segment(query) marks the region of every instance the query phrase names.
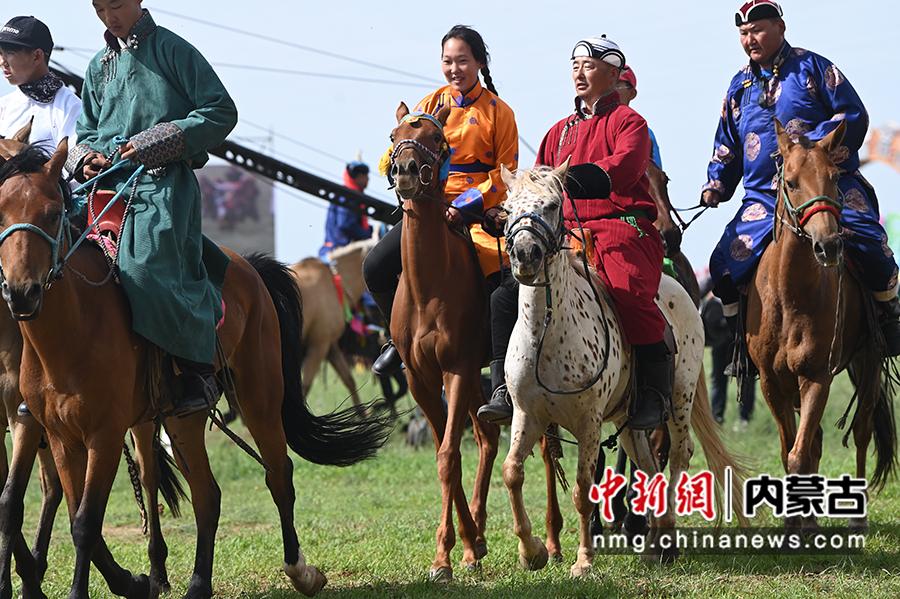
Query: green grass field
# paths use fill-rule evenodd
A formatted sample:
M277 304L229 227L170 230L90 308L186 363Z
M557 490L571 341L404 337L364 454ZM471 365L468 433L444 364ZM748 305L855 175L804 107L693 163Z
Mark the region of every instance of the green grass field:
M864 554L851 557L805 556L685 556L672 566L649 565L634 556L598 556L590 579L574 581L568 576L577 545L577 517L570 497L561 497L565 524L562 536L565 561L538 572L524 572L517 566L517 544L500 465L508 447L508 436L503 437L489 497L488 554L477 574L456 566L452 584L438 587L427 582L427 572L434 554L434 536L440 501L433 451L406 448L399 430L376 459L345 470L315 466L292 456L295 465L296 523L306 558L324 571L330 581L320 597L604 597L900 597L900 484L895 480L870 502L870 530ZM281 547L276 510L265 487L261 468L215 430L208 436L212 465L223 491L222 513L217 540L214 587L218 597L275 598L298 596L281 570ZM112 494L104 530L113 552L124 566L143 573L147 571L146 540L141 534L138 513L123 466ZM738 405L730 401L722 433L731 450L750 457L758 471L782 474L776 425L761 398L749 430L738 434L732 431ZM168 564L173 597L183 596L193 564L195 526L189 505L179 520L165 514L163 525L170 551ZM840 433L833 426L850 397L848 380L841 378L833 391L825 420L825 446L821 472L832 476L853 471L853 449L840 446ZM51 598L67 596L74 558L63 509L57 519L44 591ZM540 457L527 461L526 497L536 533L543 536L544 484ZM310 402L318 413L342 403L345 394L333 374L315 384ZM33 478L26 502L26 537L32 538L39 502L38 480ZM467 489L471 490L477 451L470 435L463 444L464 474ZM110 596L97 570L91 572L92 597ZM575 474L574 452L568 445L565 465L571 481ZM370 382L363 387L362 397L375 398L377 386ZM699 446L691 470L706 467ZM681 522L700 527L702 521L693 518ZM754 525L776 525L771 520L754 521ZM453 560L461 560L461 550L456 549Z

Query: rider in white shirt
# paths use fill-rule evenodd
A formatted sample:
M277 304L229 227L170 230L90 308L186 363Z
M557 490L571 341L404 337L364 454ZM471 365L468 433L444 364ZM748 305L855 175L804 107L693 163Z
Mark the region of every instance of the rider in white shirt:
M77 95L64 85L63 81L49 70L49 58L53 48L53 41L49 30L46 25L34 17L23 16L12 19L0 29L0 69L8 83L17 87L14 91L0 98L0 137L10 137L33 120L30 143L46 143L49 150L53 151L63 138L69 138L69 147L75 147L75 125L81 113L82 104Z

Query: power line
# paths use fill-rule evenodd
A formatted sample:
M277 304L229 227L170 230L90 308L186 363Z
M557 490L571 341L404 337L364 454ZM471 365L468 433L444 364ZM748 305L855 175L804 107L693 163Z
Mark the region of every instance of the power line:
M413 73L344 55L281 39L197 18L159 8L153 8L154 12L164 14L203 25L259 39L273 43L349 62L425 81L434 84L436 80Z
M211 63L217 67L276 73L299 76L303 76L368 83L425 88L432 88L431 84L400 81L361 77L346 75L337 75L329 73L313 72L273 67L265 67L253 65L247 65L217 62Z

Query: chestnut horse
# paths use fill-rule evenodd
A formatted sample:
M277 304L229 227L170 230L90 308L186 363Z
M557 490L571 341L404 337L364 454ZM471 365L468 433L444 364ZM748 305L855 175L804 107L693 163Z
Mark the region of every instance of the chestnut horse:
M103 517L127 430L159 416L159 408L147 383L151 359L158 352L132 331L129 305L122 290L109 282L109 266L98 249L84 245L70 251L68 213L59 177L67 156L67 141L63 141L49 160L40 148L27 147L0 167L0 215L6 228L0 236L4 297L21 328L24 344L20 377L20 389L33 415L44 426L67 500L76 555L70 599L87 599L91 559L116 595L143 599L160 591L146 576L134 576L115 562L102 537ZM283 568L297 590L312 596L327 582L322 572L306 563L294 528L292 466L285 449L287 445L304 458L322 464L349 465L372 455L385 440L387 431L382 421L357 422L352 410L317 418L310 414L302 396L299 357L301 318L300 295L287 268L271 259L256 255L246 259L227 251L230 258L223 289L228 315L219 332L223 352L234 381L238 407L267 467L266 482L279 512L284 547ZM178 464L190 486L198 534L193 574L186 598L212 597L212 565L221 494L210 469L204 441L205 413L188 417L166 420ZM6 488L1 502L8 508L0 516L0 563L8 564L12 523L21 519L22 505L11 502ZM166 549L156 522L151 522L151 562L165 561ZM145 472L152 459L146 435L137 445ZM22 589L25 596L43 597L39 587Z
M865 478L867 449L874 432L877 459L871 487L879 489L895 469L896 434L892 401L886 379L882 380L881 353L872 338L878 333L866 315L870 311L865 291L844 264L840 222L839 170L828 155L840 145L846 128L843 121L833 132L815 144L804 138L795 143L776 121L779 150L785 164L779 173L773 241L764 253L749 288L746 337L750 357L759 368L762 391L777 422L781 440L783 465L788 474L817 474L822 453L821 421L834 375L847 367L858 392L857 410L851 424L856 448L856 476ZM788 519L786 525L815 528L815 520ZM851 527L866 528L865 518L850 521ZM794 414L799 411L799 426Z
M403 102L395 113L398 124L392 133L391 171L403 212L401 252L402 271L391 317L391 336L406 366L410 391L431 425L436 451L442 499L441 515L436 536L436 554L430 570L430 580L443 583L452 579L450 553L455 543L453 508L457 512L465 568L475 568L487 553L485 533L490 476L498 448L499 427L479 421L475 412L485 401L479 371L487 363L489 343L488 306L483 277L469 240L449 229L445 216L447 205L439 172L451 153L442 129L451 110L443 107L435 116L411 113ZM562 523L556 493L552 452L545 439L541 447L548 475L547 544L549 554L560 557L559 533ZM480 453L472 501L468 504L462 484L460 444L468 415ZM447 407L441 400L442 386L446 393Z

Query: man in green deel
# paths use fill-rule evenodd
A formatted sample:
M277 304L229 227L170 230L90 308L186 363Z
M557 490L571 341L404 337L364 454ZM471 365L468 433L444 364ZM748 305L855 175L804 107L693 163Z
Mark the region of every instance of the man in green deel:
M207 409L218 397L214 376L215 329L223 311L220 292L228 259L210 244L205 244L201 232L201 202L199 185L192 171L208 162L208 150L222 143L238 121L236 107L217 75L199 51L171 31L157 26L139 0L93 0L93 7L106 28L106 47L95 56L88 67L83 90L83 114L77 125L78 145L71 150L67 167L83 181L108 168L116 154L144 165L148 171L140 176L119 245L120 280L131 305L134 331L172 355L182 375L184 395L178 400L172 415L183 416ZM127 167L103 180L103 187L121 189L130 173Z

